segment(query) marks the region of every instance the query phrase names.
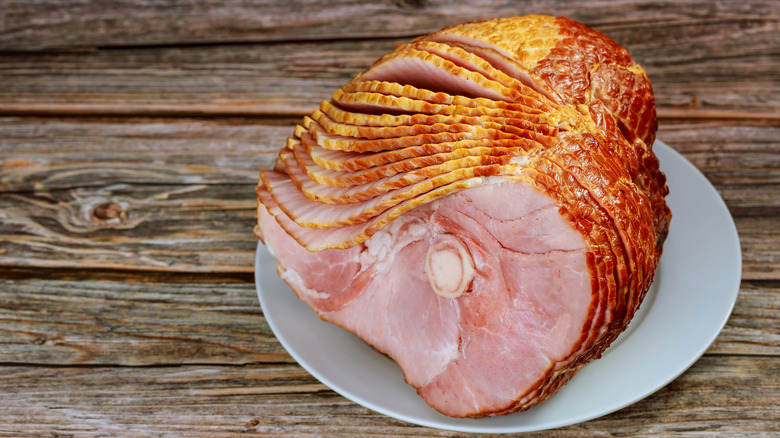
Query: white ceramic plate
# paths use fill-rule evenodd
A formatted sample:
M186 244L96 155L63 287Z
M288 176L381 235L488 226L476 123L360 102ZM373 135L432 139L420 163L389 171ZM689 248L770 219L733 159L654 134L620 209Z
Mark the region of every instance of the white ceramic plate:
M681 155L659 141L654 147L669 181L670 193L667 200L674 215L654 283L641 308L628 328L604 354L602 358L587 365L558 393L546 402L524 412L501 417L477 419L454 419L442 415L427 406L411 386L405 384L401 371L390 359L379 353L352 334L320 319L276 274L275 261L262 244L258 246L255 277L259 299L268 323L284 347L306 370L330 388L355 402L380 413L419 425L456 431L493 433L541 430L583 422L612 412L638 401L666 385L693 364L709 347L729 317L737 296L741 274L741 253L734 222L721 198L702 174Z

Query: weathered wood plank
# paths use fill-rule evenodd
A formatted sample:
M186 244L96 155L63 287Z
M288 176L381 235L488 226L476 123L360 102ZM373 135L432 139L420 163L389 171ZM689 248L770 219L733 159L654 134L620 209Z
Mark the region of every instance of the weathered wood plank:
M417 1L403 0L362 3L343 1L311 2L302 1L278 2L241 0L227 3L210 0L193 1L177 0L161 3L137 0L82 2L73 0L60 2L11 0L2 4L3 19L0 23L0 47L9 50L37 50L51 48L86 48L104 46L211 43L384 37L417 35L430 32L451 24L494 17L538 13L567 16L603 31L626 29L637 35L648 34L647 42L657 35L682 30L706 35L712 33L709 27L731 24L744 31L744 24L771 26L779 13L777 3L766 0L753 0L736 5L693 0L670 3L654 1L616 1L607 6L597 2L585 2L574 7L563 0L543 0L521 6L502 1L452 3L440 0ZM681 39L680 44L695 43Z
M272 166L277 149L291 132L295 120L281 119L69 119L4 118L0 122L0 266L75 267L86 265L96 268L193 272L252 272L255 239L251 232L254 222L256 169ZM663 125L659 137L683 152L713 181L736 216L742 240L746 279L774 279L780 271L776 226L780 205L777 143L778 127L714 123L702 124Z
M742 251L742 280L749 280L760 279L773 280L778 279L780 256L780 244L778 240L780 236L780 219L776 216L768 217L752 217L736 218L735 221L740 240Z
M0 114L110 114L139 115L248 114L252 115L307 114L334 91L381 56L409 38L294 43L113 49L84 53L0 53ZM628 24L615 22L612 28L603 30L627 47L638 62L644 66L653 81L659 113L663 117L780 119L780 60L775 54L780 42L780 21L771 17L738 21L719 19L657 23L651 18L664 15L657 11L647 14L647 19Z
M291 135L298 120L253 118L228 118L207 120L189 119L146 119L118 118L74 119L0 118L0 192L42 191L139 183L199 185L208 184L256 184L259 169L272 167L280 147L284 146L286 138Z
M0 415L3 433L27 436L75 435L82 436L218 436L225 437L244 436L248 433L272 436L465 436L461 434L414 426L373 412L336 395L294 365L219 367L201 366L146 368L56 368L4 367L0 377ZM677 380L644 400L610 415L581 424L522 436L542 437L603 436L607 434L627 437L694 433L724 436L779 432L780 428L775 416L780 388L775 377L780 371L776 358L716 356L705 356Z
M760 216L780 215L780 132L780 122L770 122L762 126L754 122L736 123L729 121L667 122L660 123L658 138L680 152L700 170L716 188L727 204L733 215L741 216L745 215Z
M72 121L14 119L3 124L0 142L0 219L0 266L79 267L201 272L252 272L256 240L251 231L255 221L255 186L258 169L269 167L275 159L276 151L292 129L292 125L244 121L152 120Z
M182 272L252 272L256 242L252 231L255 221L254 185L202 185L178 186L118 184L114 186L34 193L4 194L0 198L0 267L19 267L94 268ZM777 279L780 272L780 235L777 231L778 216L735 217L743 254L743 280ZM106 205L116 207L121 214L114 218L103 220L94 219L96 209Z
M256 181L258 168L270 168L299 118L220 118L215 119L115 118L66 118L0 117L0 192L69 189L124 183L187 184L250 184ZM703 172L719 191L735 215L763 215L780 213L780 144L780 122L732 121L685 122L661 122L658 138L679 151Z
M735 216L743 251L743 281L734 313L706 355L689 371L653 396L606 417L586 423L527 436L777 435L779 395L780 227L780 75L780 5L775 1L665 3L652 1L584 2L574 7L559 0L543 0L522 7L505 2L389 1L367 4L345 2L191 1L149 2L145 0L93 1L9 0L0 5L0 114L26 116L0 118L0 436L287 436L465 436L410 425L369 411L333 393L296 365L273 336L258 306L251 275L254 261L254 185L258 168L269 167L298 117L398 43L449 24L492 16L542 12L570 15L603 31L629 49L653 79L661 120L660 138L684 154L713 182ZM109 118L104 116L178 116L174 118ZM31 52L53 49L80 50L85 52ZM221 116L206 120L181 116Z
M155 281L155 277L127 276L121 279L88 280L0 279L0 362L41 366L148 366L202 364L237 365L256 363L293 362L272 334L261 312L253 283L195 283L186 281L172 282ZM742 287L733 315L707 354L780 356L780 282L746 282Z
M356 74L369 66L384 53L392 49L402 41L371 41L362 42L251 45L103 50L92 53L67 53L42 55L30 53L0 55L0 77L6 84L0 92L0 112L22 112L92 114L110 113L121 114L294 114L301 115L307 113Z
M0 266L63 267L198 272L253 272L256 241L252 231L255 222L254 184L216 185L200 184L178 185L138 185L121 183L66 190L27 192L0 195ZM112 216L99 210L116 208ZM110 174L113 169L102 168Z
M37 365L89 365L134 366L198 364L239 365L253 363L288 362L293 361L274 337L262 314L253 283L215 283L207 284L134 281L127 277L124 281L42 280L0 280L0 363L11 363Z
M747 355L756 354L780 356L780 282L743 282L732 314L727 323L712 346L708 349L707 354L732 354Z

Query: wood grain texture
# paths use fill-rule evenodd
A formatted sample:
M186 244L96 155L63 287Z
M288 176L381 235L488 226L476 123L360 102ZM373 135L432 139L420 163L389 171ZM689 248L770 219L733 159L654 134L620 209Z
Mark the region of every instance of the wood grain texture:
M254 191L259 169L270 167L275 160L277 150L292 129L292 125L231 120L88 120L84 121L20 119L0 121L5 136L0 142L0 265L51 267L90 267L140 270L222 272L252 272L256 239L253 235L256 201ZM96 217L96 209L107 203L117 204L121 211L121 216L108 219Z
M189 115L213 114L232 115L306 115L351 78L408 38L342 40L300 43L121 48L83 53L0 53L0 113L58 114ZM633 56L647 71L652 80L661 117L736 118L780 120L780 58L776 55L780 42L780 19L771 15L763 19L702 19L695 25L689 20L660 23L620 23L601 30L629 49Z
M94 280L75 277L69 280L19 279L0 279L0 363L45 366L86 366L233 365L294 362L274 337L261 312L253 282L206 283L168 282L152 277L149 281L127 281L131 278ZM773 283L744 283L733 315L707 353L770 357L780 357L780 285Z
M200 364L238 365L255 363L293 362L274 337L260 310L254 284L212 283L208 284L82 280L0 280L0 363L9 363L54 366L75 365L146 366Z
M173 272L226 272L251 273L254 268L254 257L257 240L251 232L255 222L255 200L251 197L254 185L220 187L206 186L144 186L119 184L114 187L47 192L43 194L21 194L3 195L0 200L0 267L77 268L87 265L91 268ZM776 279L780 266L780 237L777 230L778 217L737 217L736 222L743 253L743 279ZM117 202L127 214L125 218L96 222L90 218L95 207L106 202Z
M7 366L0 375L0 416L3 420L2 436L78 436L235 437L249 434L264 436L430 436L453 437L467 435L414 426L373 412L336 395L295 365L278 365L157 367L153 368L116 367L72 367L56 368ZM610 415L577 425L524 435L534 437L622 436L629 437L686 434L730 436L779 433L780 429L775 417L780 387L772 376L780 373L777 358L758 358L711 356L702 359L673 383L646 399Z
M742 269L742 278L748 280L758 279L771 280L777 280L779 271L777 263L780 259L780 245L776 242L780 234L780 218L776 216L759 216L753 217L735 218L741 246L743 264Z
M734 309L726 325L712 346L708 349L707 354L729 354L748 355L757 354L770 356L780 356L780 282L751 282L743 281Z
M523 435L532 437L779 436L780 376L780 133L780 3L770 0L736 2L619 0L614 2L543 0L522 4L504 1L464 2L393 0L368 3L341 1L90 0L5 0L0 7L0 437L426 436L457 437L470 435L419 427L378 414L335 394L299 367L274 337L257 302L252 275L256 242L253 236L256 170L269 167L295 124L335 90L396 45L450 24L483 18L534 13L562 14L590 25L623 44L651 75L661 119L658 137L684 155L715 185L735 219L743 254L743 279L733 315L706 354L688 371L652 396L610 415L574 426Z
M135 118L93 118L75 119L0 117L0 192L26 192L113 186L117 184L206 185L256 184L259 169L272 167L279 149L293 132L297 119L235 118L203 119ZM243 186L235 192L246 192Z
M75 114L231 114L270 115L307 113L354 76L402 41L365 41L325 43L148 48L105 50L87 53L69 53L40 55L27 53L0 55L0 77L7 85L0 93L0 112L70 113Z
M0 117L0 219L0 266L75 267L86 265L98 268L192 272L252 272L256 241L253 234L257 169L270 167L276 158L276 152L290 134L297 119L241 118L209 119L89 118L56 119ZM663 125L658 136L689 158L713 182L735 216L743 247L745 279L773 279L780 270L780 235L776 226L780 212L780 165L777 142L780 126L720 122L701 124L686 123ZM107 203L115 203L121 212L119 217L103 220L95 216L95 209Z
M0 117L0 192L39 191L104 186L118 183L191 184L251 184L257 180L257 169L272 167L279 148L283 147L300 118L135 118L113 117L76 118ZM733 214L780 214L780 122L759 122L712 120L704 122L676 121L661 124L657 137L680 152L707 176L720 192Z
M742 121L709 120L693 123L686 121L671 121L661 124L657 137L682 154L703 173L716 188L727 204L732 214L736 216L780 216L780 126L780 122L759 123Z
M0 199L0 266L71 267L88 266L92 268L197 272L253 272L254 254L257 243L252 231L256 221L254 184L234 185L144 185L117 183L106 186L2 195ZM95 209L106 203L116 203L124 213L121 217L107 220L96 220Z
M544 0L522 5L504 1L454 3L441 0L388 0L368 3L337 0L315 2L302 0L279 2L264 0L240 0L227 3L213 0L153 2L147 0L91 1L6 0L3 4L4 19L0 23L0 46L8 50L32 50L137 45L226 43L231 42L266 42L291 40L360 39L418 35L434 31L448 25L488 18L536 13L567 16L602 31L630 28L649 36L665 33L664 28L684 29L693 27L702 36L711 34L709 26L725 23L743 31L755 28L777 26L778 6L771 0L753 0L739 3L739 8L728 2L722 3L694 0L667 3L655 1L614 1L607 6L597 2L585 2L574 7L564 0Z

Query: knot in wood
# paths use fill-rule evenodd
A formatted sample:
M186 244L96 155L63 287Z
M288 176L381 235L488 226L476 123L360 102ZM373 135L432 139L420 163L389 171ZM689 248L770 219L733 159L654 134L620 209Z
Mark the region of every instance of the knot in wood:
M115 219L124 219L126 215L125 210L117 203L112 201L108 201L95 206L92 212L92 216L93 220L101 221L105 221Z

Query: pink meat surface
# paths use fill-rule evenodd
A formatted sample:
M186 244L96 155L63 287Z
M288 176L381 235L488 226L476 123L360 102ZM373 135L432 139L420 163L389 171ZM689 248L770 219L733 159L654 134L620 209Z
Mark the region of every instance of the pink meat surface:
M554 371L556 363L565 360L578 348L582 333L590 330L589 312L599 299L592 287L585 240L560 214L558 202L525 183L494 177L489 183L454 193L409 211L362 244L346 250L328 250L313 254L292 239L262 207L259 217L265 243L278 259L280 275L322 318L355 333L378 350L391 356L403 370L406 379L432 407L450 416L469 416L508 409ZM474 275L463 295L449 299L434 292L425 266L429 248L444 236L461 243L474 265ZM452 264L453 275L459 275L459 266Z

